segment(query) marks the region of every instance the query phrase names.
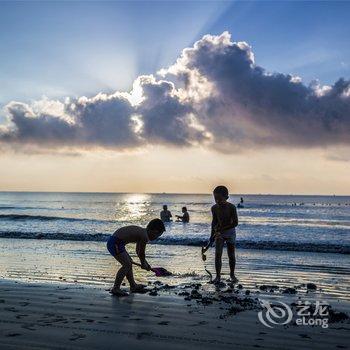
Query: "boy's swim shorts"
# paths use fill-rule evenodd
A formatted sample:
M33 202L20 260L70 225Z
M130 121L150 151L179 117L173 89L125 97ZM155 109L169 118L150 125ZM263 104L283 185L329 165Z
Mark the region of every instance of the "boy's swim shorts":
M116 255L126 251L124 241L115 236L112 235L108 240L107 243L107 248L110 254L115 257Z
M223 238L226 243L235 244L236 238L236 233L235 228L231 228L231 229L225 231L221 233L221 237Z

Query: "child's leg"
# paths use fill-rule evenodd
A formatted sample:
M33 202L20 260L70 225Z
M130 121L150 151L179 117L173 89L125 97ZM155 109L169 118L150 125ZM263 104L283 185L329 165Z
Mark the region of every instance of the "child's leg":
M224 240L220 237L221 238L216 238L215 243L215 261L216 277L213 282L220 282L221 275L222 259L222 255L224 243Z
M116 260L122 265L120 269L118 271L116 275L116 276L113 289L120 289L121 284L125 276L129 276L133 281L131 259L129 255L125 250L124 252L120 253L115 256Z
M235 252L235 245L231 243L227 242L227 252L229 260L230 271L230 275L231 279L235 279L235 267L236 263Z
M128 281L130 286L130 290L133 292L136 292L143 289L145 287L144 285L136 284L135 280L134 279L132 265L132 260L129 254L125 251L124 252L116 255L116 259L123 265L122 261L118 260L121 255L123 255L122 258L123 261L127 262L127 267L125 271L125 275L123 277L122 274L119 277L118 274L120 270L118 271L116 279L117 283L119 283L119 287L115 284L114 288L120 288L120 285L124 277L126 277Z
M135 281L134 278L133 274L133 270L131 262L131 258L128 254L130 261L131 267L129 271L127 272L126 277L129 283L131 291L132 290L137 289L137 285L138 286Z

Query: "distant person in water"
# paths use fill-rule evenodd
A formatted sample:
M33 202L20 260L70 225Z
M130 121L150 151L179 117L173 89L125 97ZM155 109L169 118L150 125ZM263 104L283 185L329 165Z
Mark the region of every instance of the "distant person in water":
M211 209L212 215L211 236L208 245L202 249L203 253L215 242L215 261L216 277L212 282L216 284L220 283L221 278L222 254L225 241L226 242L229 261L231 281L234 283L238 281L235 275L235 267L236 263L235 254L235 249L236 233L235 228L238 224L238 218L236 208L235 206L227 201L229 197L228 189L224 186L218 186L214 189L213 193L216 204Z
M177 221L182 221L184 223L188 223L190 219L189 214L186 207L182 207L182 211L183 215L182 216L176 215L177 219Z
M113 288L111 290L111 294L118 296L126 296L129 294L120 288L122 282L125 276L130 284L130 291L133 293L141 292L145 286L141 284L137 284L134 279L131 257L126 250L126 244L131 243L136 243L136 253L140 260L142 269L148 270L152 269L146 260L145 252L146 244L150 241L154 240L161 236L165 229L163 222L159 219L153 219L148 224L146 228L144 228L137 226L128 226L122 227L115 231L113 235L109 239L107 243L107 248L110 253L122 266L117 272Z
M244 208L244 202L243 197L240 197L240 201L237 206L239 208Z
M172 217L172 215L170 211L168 209L167 205L163 205L163 209L160 213L160 217L163 222L170 222Z

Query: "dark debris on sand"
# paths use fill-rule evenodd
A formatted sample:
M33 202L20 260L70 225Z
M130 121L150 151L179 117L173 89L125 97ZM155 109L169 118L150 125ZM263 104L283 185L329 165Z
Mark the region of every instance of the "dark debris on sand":
M259 288L260 291L269 292L273 292L279 290L279 287L276 285L263 285L259 286Z
M330 306L329 310L329 314L328 319L329 323L337 323L341 322L342 323L344 322L349 323L350 319L349 315L343 312L340 312L333 310Z
M175 294L183 298L187 301L194 302L198 305L207 306L218 304L223 313L218 317L224 319L242 312L250 310L261 310L262 307L258 298L252 296L257 295L261 292L266 293L277 293L289 295L295 295L301 292L315 291L319 288L313 283L301 284L296 286L283 288L276 285L264 285L256 286L256 290L244 289L242 284L235 285L222 282L220 285L215 287L215 291L208 291L206 287L200 283L192 283L179 286L172 286L158 281L148 283L152 288L147 291L150 296L157 296L161 293L173 290ZM331 306L328 306L328 319L329 323L345 322L349 322L349 317L346 313L333 310ZM290 305L294 310L298 304L293 301ZM312 316L315 306L311 305L309 310ZM194 304L190 303L186 305L190 307Z
M330 324L333 323L350 323L350 319L349 315L344 312L338 311L333 309L331 305L324 305L325 309L323 312L324 316L321 317L322 318L326 318ZM316 314L318 318L320 318L320 316L317 312L316 307L314 304L307 304L308 308L307 311L309 312L309 316L305 316L307 320L308 319L314 318ZM295 302L294 302L290 304L290 305L292 309L296 310L296 309L299 304Z
M285 288L282 292L284 294L296 294L297 292L298 291L294 288L288 287L289 288Z
M149 291L149 295L154 296L158 295L162 291L167 291L176 288L175 294L182 297L187 301L194 301L199 305L208 306L214 304L218 304L222 306L219 308L225 312L219 316L222 319L246 310L261 309L260 303L257 298L253 298L249 296L251 292L248 290L243 291L243 286L239 284L235 290L233 285L228 286L222 282L220 286L216 286L215 291L206 291L201 283L197 283L187 284L180 287L170 286L157 281L153 283L153 288ZM190 306L194 304L187 304Z

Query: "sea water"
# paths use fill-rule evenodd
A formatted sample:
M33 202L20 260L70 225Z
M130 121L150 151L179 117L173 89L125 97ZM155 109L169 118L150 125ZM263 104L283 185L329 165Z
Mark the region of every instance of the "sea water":
M18 192L0 192L0 237L57 239L62 240L78 240L103 241L119 227L130 224L145 226L150 219L158 217L163 205L166 204L173 215L174 222L166 224L166 233L155 243L162 244L191 245L198 246L204 244L210 236L211 224L211 207L214 203L211 195L199 194L144 194L100 193L50 193ZM239 224L237 231L237 246L243 248L345 253L350 253L350 196L302 196L280 195L237 195L231 195L229 200L236 205L242 196L244 200L244 208L238 208ZM175 221L175 215L181 215L182 206L188 207L191 223L185 224Z

